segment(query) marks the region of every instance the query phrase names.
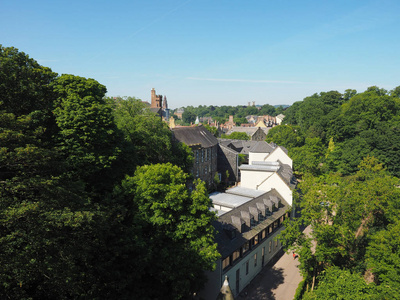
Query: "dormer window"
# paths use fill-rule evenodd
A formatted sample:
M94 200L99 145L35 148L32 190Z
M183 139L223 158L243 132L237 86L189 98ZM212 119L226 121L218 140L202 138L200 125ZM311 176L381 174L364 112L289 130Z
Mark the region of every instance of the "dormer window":
M257 225L258 222L255 220L254 216L251 216L250 219L250 227L252 228Z
M224 231L230 239L230 240L234 240L232 239L236 238L236 228L233 226L229 224L225 224L223 228L224 230Z
M250 248L249 242L247 242L243 245L242 250L242 252L243 254L247 252Z

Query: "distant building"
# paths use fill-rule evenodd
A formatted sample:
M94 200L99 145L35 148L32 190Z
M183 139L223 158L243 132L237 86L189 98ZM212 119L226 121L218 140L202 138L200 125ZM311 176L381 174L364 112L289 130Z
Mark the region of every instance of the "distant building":
M281 125L283 120L285 116L282 114L280 114L276 116L276 121L277 125Z
M169 122L169 112L166 95L164 97L161 95L156 95L156 92L154 88L152 88L151 93L151 99L150 110L162 117L164 121Z
M264 127L245 127L239 126L241 127L233 127L229 130L228 130L226 134L229 135L233 133L234 132L243 132L247 134L252 141L264 141L267 135L270 128Z
M184 108L179 108L174 112L174 116L175 115L179 118L177 119L182 119L182 115L184 112Z

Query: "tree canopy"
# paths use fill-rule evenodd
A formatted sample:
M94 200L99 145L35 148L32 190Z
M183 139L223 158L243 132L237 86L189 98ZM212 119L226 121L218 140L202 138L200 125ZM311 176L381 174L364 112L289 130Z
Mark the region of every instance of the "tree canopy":
M115 100L105 97L106 87L95 80L67 74L59 76L18 50L0 46L0 265L0 298L5 299L129 299L137 297L144 299L154 299L153 295L165 299L181 299L198 290L204 270L211 269L218 256L213 240L212 220L216 217L209 211L210 203L204 183L196 182L193 192L186 187L187 173L192 162L192 155L188 146L173 142L171 133L160 119L144 108L141 101L134 99ZM154 290L154 279L159 290ZM169 213L176 214L173 220Z

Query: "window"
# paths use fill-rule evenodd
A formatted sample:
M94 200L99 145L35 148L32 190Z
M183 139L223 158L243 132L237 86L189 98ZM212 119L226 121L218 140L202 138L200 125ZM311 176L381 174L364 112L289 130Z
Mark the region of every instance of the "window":
M273 229L273 226L270 226L268 227L269 231L268 232L269 234L272 233Z
M248 275L249 271L249 261L247 261L246 264L246 275Z
M278 240L275 240L275 249L278 245Z
M263 230L261 234L261 239L265 239L266 237L266 230Z
M243 255L245 253L250 249L249 242L247 242L243 245L242 249Z
M254 267L258 266L257 265L257 253L255 253L254 256Z
M259 241L259 239L258 235L254 237L253 240L254 240L253 245L257 245Z
M279 220L276 220L273 224L273 229L275 230L278 226Z
M236 261L240 256L240 249L237 250L232 253L232 262Z
M229 256L223 260L222 263L222 267L223 269L227 268L230 264L230 258Z
M196 150L196 163L199 163L199 152L200 151Z

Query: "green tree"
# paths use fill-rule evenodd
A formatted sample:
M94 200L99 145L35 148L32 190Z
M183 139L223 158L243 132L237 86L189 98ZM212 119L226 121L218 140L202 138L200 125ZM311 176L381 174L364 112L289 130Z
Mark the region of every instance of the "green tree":
M128 98L124 100L118 100L113 104L114 108L113 112L117 126L123 133L125 140L121 161L118 166L123 169L125 174L133 175L136 166L140 165L171 162L181 167L188 173L193 163L192 151L185 144L172 141L172 134L166 123L162 121L160 117L151 112L139 99L132 98Z
M288 245L288 249L294 249L300 254L301 268L303 274L309 282L316 278L327 268L335 266L354 272L362 273L366 272L365 254L367 249L373 250L374 242L368 249L368 243L376 230L383 229L394 220L398 219L399 208L398 201L400 195L398 179L389 175L378 162L375 158L367 157L362 161L356 174L348 177L342 177L337 174L328 176L312 177L306 177L300 186L302 193L300 204L302 208L301 218L287 223L287 228L283 233L281 239L284 244ZM311 225L312 233L308 236L299 230L301 224ZM378 251L375 263L371 263L372 272L376 272L373 267L378 265L381 255Z
M41 110L47 112L51 110L53 98L52 90L49 84L54 81L57 75L49 68L41 66L33 59L24 53L13 47L4 47L0 44L0 108L1 110L5 110L9 113L13 113L17 116L26 115L35 110Z
M0 259L1 268L0 275L0 297L6 299L62 299L84 297L92 297L97 280L92 262L99 256L99 238L103 215L100 209L91 205L90 198L84 189L85 183L78 178L71 176L65 156L48 134L43 117L48 115L49 107L42 107L43 103L38 103L38 107L29 106L30 114L17 116L14 108L9 106L0 111ZM14 91L16 100L20 97L19 91ZM54 130L56 126L50 122Z
M133 177L127 177L122 186L127 196L131 195L136 219L136 224L140 224L143 234L141 242L147 251L137 262L141 271L141 280L135 283L136 288L135 296L141 299L153 299L157 298L172 299L179 299L187 297L197 291L205 281L203 270L211 270L219 255L214 242L214 230L211 223L216 218L214 213L210 212L211 201L207 194L205 184L200 181L195 181L195 187L191 193L186 187L187 175L178 167L171 164L158 164L139 167Z
M250 137L244 132L232 132L230 135L222 134L221 138L229 139L246 140L250 140Z
M204 127L211 133L216 137L220 136L219 135L219 132L217 127L211 126L207 124L203 124Z
M196 114L192 112L189 110L185 109L185 110L182 115L182 119L184 123L189 124L194 123L196 119Z
M393 224L389 224L387 230L383 229L374 234L371 239L371 242L368 246L366 255L367 257L367 265L371 270L375 277L375 280L378 284L378 289L381 294L386 296L389 299L395 299L398 297L400 290L400 255L399 251L400 243L400 220L398 219Z
M266 115L275 116L276 114L276 110L274 106L267 104L266 104L262 106L259 113L262 115Z
M304 145L304 138L300 130L300 126L284 125L279 125L269 129L266 139L267 142L273 142L288 149L296 147L300 147Z
M360 300L369 299L378 299L375 290L375 286L373 283L367 284L363 277L357 273L352 273L347 270L342 270L337 267L329 267L319 279L320 282L317 289L312 292L306 293L303 298L304 300L319 299L356 299Z
M108 175L112 164L117 158L120 152L118 145L120 144L120 136L117 131L111 108L103 98L106 92L106 88L95 80L71 75L64 74L56 79L52 84L53 90L56 95L54 114L59 131L57 136L59 149L65 153L68 164L73 172L84 179L90 189L97 191L112 187L112 179Z

